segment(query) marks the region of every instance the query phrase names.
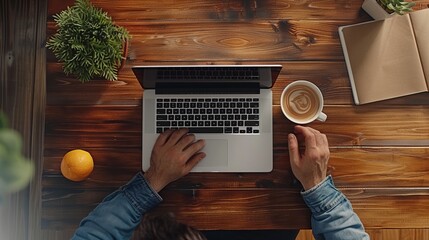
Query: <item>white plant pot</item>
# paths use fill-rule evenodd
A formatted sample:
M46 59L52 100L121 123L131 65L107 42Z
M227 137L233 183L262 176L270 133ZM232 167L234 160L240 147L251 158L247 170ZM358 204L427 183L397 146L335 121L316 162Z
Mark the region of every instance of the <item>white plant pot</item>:
M380 20L388 18L394 15L394 13L389 14L383 9L384 8L380 6L376 0L365 0L362 5L362 7L370 16L376 20Z

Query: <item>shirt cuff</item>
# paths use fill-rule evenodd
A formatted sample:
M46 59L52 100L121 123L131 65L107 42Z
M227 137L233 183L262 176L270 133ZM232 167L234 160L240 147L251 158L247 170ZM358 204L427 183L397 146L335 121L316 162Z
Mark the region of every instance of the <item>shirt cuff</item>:
M322 212L326 212L332 209L340 203L345 200L344 196L334 185L332 177L329 174L322 182L310 189L306 191L300 192L306 204L310 209L313 214L316 214Z
M144 213L148 211L159 204L159 203L163 201L162 197L155 191L154 191L150 185L143 176L143 172L138 172L125 186L121 187L125 195L130 201L135 208L142 213Z

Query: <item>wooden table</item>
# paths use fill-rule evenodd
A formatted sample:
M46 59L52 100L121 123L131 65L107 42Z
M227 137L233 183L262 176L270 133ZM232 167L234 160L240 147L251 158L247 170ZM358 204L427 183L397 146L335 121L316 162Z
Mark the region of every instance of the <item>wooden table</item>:
M213 0L161 1L148 0L142 1L125 0L119 1L92 0L94 4L106 10L118 24L127 28L132 35L127 63L116 82L97 80L82 84L72 77L64 75L60 65L49 51L47 58L47 98L42 203L42 228L47 229L74 229L82 218L108 194L129 180L141 167L141 153L142 89L130 69L134 65L185 64L283 64L283 69L273 89L274 147L274 170L270 173L193 173L171 184L161 194L165 200L155 211L173 211L179 219L200 229L285 229L310 227L310 213L300 197L300 188L293 178L289 163L287 135L295 126L282 115L279 104L281 90L294 80L305 79L318 85L324 94L328 119L325 123L314 123L309 125L327 134L330 145L331 155L329 170L336 184L346 195L367 228L429 228L429 97L427 93L361 106L354 105L347 72L337 30L339 26L370 20L369 16L360 8L363 1L340 0L312 1L268 0L264 1ZM86 181L77 183L66 180L59 171L62 156L68 151L77 148L86 149L95 159L95 170ZM55 32L52 16L74 1L48 1L48 37ZM425 8L429 1L418 1L416 8Z

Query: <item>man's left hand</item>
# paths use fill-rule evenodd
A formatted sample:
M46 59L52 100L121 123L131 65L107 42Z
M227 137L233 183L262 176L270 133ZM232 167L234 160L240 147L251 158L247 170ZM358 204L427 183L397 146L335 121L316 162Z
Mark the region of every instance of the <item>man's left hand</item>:
M204 140L200 140L196 141L194 134L188 134L188 129L181 129L177 130L168 130L161 134L159 136L154 145L150 161L150 166L144 176L154 190L158 192L164 188L168 184L188 174L206 155L201 150L205 144Z

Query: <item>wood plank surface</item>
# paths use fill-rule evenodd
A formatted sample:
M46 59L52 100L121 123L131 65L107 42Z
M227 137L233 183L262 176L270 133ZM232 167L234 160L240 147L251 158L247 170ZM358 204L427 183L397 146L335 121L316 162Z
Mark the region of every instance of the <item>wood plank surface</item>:
M148 61L214 61L218 60L243 61L268 60L272 61L291 60L344 60L337 31L339 26L353 23L348 21L302 20L282 20L274 22L267 21L235 22L209 22L205 23L193 22L171 22L167 24L163 22L150 22L146 23L132 22L117 23L126 27L133 36L130 42L129 56L130 60L141 59ZM55 33L54 24L48 24L48 33Z
M406 239L410 240L415 239L429 239L429 229L371 229L367 230L368 234L370 235L371 239L378 240L402 240ZM297 236L296 240L314 240L311 230L301 230Z
M260 1L251 0L177 1L169 0L161 2L150 0L136 4L135 0L114 1L92 0L95 5L104 9L118 24L127 28L132 35L127 62L116 83L97 79L83 85L72 76L66 76L50 50L46 55L47 67L47 98L42 186L42 226L46 235L58 237L58 230L68 229L62 237L67 239L82 218L108 194L129 180L141 167L141 149L142 89L131 70L133 65L216 64L281 64L283 69L273 89L274 147L274 170L270 173L193 173L169 185L161 194L165 200L155 211L173 211L179 219L200 229L271 229L310 228L310 213L299 195L300 187L290 169L286 135L292 131L294 124L284 118L280 109L280 95L285 85L300 79L311 81L320 87L325 99L326 122L309 124L327 134L330 143L331 157L328 169L336 184L350 200L367 229L394 228L429 228L429 213L426 207L429 203L429 127L428 92L361 106L354 105L348 76L338 35L338 26L366 21L372 19L361 9L362 1L339 0L307 1L274 0ZM61 158L69 149L84 148L94 155L95 170L86 181L77 183L68 181L61 176L59 169ZM56 30L52 16L67 7L73 0L55 1L48 0L46 34L48 39ZM426 8L429 1L417 1L416 9ZM373 232L371 236L380 236L380 232Z
M0 239L7 239L25 240L40 239L41 227L41 185L43 162L44 117L46 100L46 56L44 47L44 41L46 37L46 22L47 0L1 0L0 5L0 111L4 112L8 118L10 127L18 131L22 138L22 154L34 164L35 171L34 176L26 188L17 193L7 194L0 201ZM2 187L6 183L2 180Z
M425 106L385 106L381 107L368 105L357 108L352 108L342 105L338 106L328 105L323 108L329 119L324 123L317 122L309 124L327 134L331 147L350 146L429 146L429 109ZM47 148L75 147L82 145L89 147L141 147L141 124L142 110L140 106L104 106L96 105L91 107L81 106L48 106L46 125L46 141ZM287 147L287 134L292 131L294 124L285 118L282 113L279 105L273 105L274 137L274 147Z
M425 188L429 180L428 171L428 148L404 148L384 149L370 148L368 149L331 149L331 158L329 164L329 173L333 175L337 186L345 188L349 187L358 188L396 188L412 186L416 188ZM140 166L141 153L138 148L126 149L119 151L109 151L110 148L102 149L91 149L86 149L91 152L95 160L96 168L87 181L79 184L69 182L60 176L59 168L61 157L67 150L50 151L45 154L45 167L43 184L46 189L60 189L65 186L69 189L107 189L112 190L129 180ZM171 184L166 188L179 189L223 189L246 188L272 188L276 190L286 187L293 188L299 187L291 172L287 153L275 153L274 160L275 169L270 173L265 174L251 173L216 173L212 174L200 173L193 173ZM128 157L125 160L122 156L126 153ZM105 179L105 175L110 175L110 179Z
M132 0L115 1L101 0L93 0L93 4L107 11L112 18L116 20L126 20L130 19L142 21L163 19L161 20L194 20L199 21L203 20L210 21L225 20L232 21L260 19L301 19L305 18L328 19L335 19L342 18L354 20L358 19L361 21L369 19L368 15L364 14L360 8L362 4L361 1L339 0L326 0L322 1L314 0L307 1L273 0L255 1L257 0L234 0L230 1L224 0L205 1L201 0L193 1L195 0L176 1L172 0L162 1L162 4L155 0L145 0L144 4L137 4ZM67 0L65 1L50 1L48 7L48 17L57 13L73 3L73 0Z
M168 189L161 192L164 202L157 207L153 212L173 212L178 219L200 229L254 229L256 225L260 229L287 229L310 228L309 210L304 203L297 188L284 188L276 190L268 189L219 189L202 190L194 189ZM340 188L351 202L355 211L361 219L365 226L372 226L369 228L382 228L388 226L392 228L402 228L407 225L416 228L426 227L428 217L426 213L429 188L424 188L417 190L390 188L364 189L354 188ZM81 190L68 191L59 189L54 191L47 191L43 205L46 210L43 214L44 226L53 229L59 229L63 227L64 222L70 225L76 224L100 201L110 192L93 190L90 195ZM56 213L59 207L63 208L61 216ZM413 198L407 197L413 194Z
M119 74L118 81L113 82L102 79L83 84L71 76L66 76L62 71L61 64L50 62L47 64L47 68L50 73L47 77L47 89L49 92L47 99L48 105L52 106L57 105L141 105L143 90L132 72L131 67L135 65L159 65L159 62L144 62L135 60L133 63L128 63ZM255 61L251 64L281 64L283 67L278 79L273 87L273 104L279 105L281 93L286 85L296 80L306 80L315 83L321 90L324 96L325 105L349 105L353 104L350 85L347 73L345 62L319 61L277 61L271 62ZM410 96L384 101L380 103L373 103L369 105L381 108L385 105L429 105L429 93L421 93ZM166 61L160 65L190 64L207 64L207 62L194 61L194 62L183 61L170 62ZM245 62L216 62L216 64L245 64ZM81 95L76 99L76 93L86 93ZM66 86L69 91L63 91Z

